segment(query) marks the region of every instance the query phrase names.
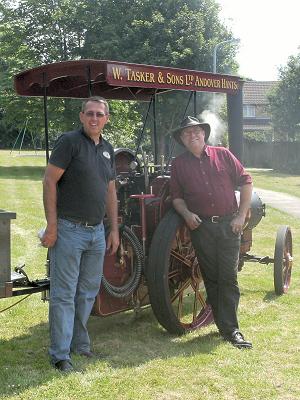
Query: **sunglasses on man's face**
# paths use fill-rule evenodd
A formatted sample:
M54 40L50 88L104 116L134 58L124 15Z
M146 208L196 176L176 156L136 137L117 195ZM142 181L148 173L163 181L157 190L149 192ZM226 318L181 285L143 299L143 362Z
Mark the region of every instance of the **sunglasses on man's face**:
M94 116L99 119L104 117L108 114L106 114L102 112L98 112L88 111L83 113L89 118L93 118Z

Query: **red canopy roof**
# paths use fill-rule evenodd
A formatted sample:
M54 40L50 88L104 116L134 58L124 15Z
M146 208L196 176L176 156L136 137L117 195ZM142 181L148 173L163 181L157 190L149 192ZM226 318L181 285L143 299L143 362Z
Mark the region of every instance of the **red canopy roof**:
M137 64L133 64L115 61L86 59L88 60L67 61L45 65L18 73L14 79L15 89L18 94L24 96L42 96L46 94L53 97L86 98L92 95L99 95L108 99L139 100L149 100L153 94L171 90L208 91L235 94L241 89L242 79L236 76L224 75L192 70Z

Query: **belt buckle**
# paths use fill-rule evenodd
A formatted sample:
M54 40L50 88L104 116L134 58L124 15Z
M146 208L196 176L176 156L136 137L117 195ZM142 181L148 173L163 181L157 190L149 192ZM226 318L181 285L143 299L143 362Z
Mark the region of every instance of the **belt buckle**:
M93 227L93 225L91 225L87 222L84 222L83 225L84 227L89 228Z
M211 218L211 222L214 223L218 223L219 221L219 216L212 216Z

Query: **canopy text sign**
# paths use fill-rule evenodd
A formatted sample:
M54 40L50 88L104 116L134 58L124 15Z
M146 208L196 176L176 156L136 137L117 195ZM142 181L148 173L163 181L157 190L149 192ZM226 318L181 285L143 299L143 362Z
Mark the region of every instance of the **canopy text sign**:
M230 93L234 94L241 89L241 80L239 77L223 75L197 71L163 67L120 63L107 63L106 79L108 84L114 86L139 87L144 87L162 89L186 90L193 91L205 91Z

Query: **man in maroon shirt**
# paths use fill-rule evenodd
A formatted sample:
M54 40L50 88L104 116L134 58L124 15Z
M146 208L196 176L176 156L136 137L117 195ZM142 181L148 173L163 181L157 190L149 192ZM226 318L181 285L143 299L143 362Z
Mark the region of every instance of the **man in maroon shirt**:
M241 164L227 148L210 146L206 142L210 134L210 124L202 123L196 118L187 116L182 122L179 128L173 132L174 139L188 150L180 155L172 162L171 177L171 192L174 208L182 216L190 230L192 242L198 259L207 293L207 300L212 308L215 322L221 335L235 346L239 348L252 348L252 344L246 340L239 330L237 311L240 295L237 278L238 264L241 233L244 225L247 212L250 206L252 190L252 180ZM234 190L240 187L240 201L238 206Z

